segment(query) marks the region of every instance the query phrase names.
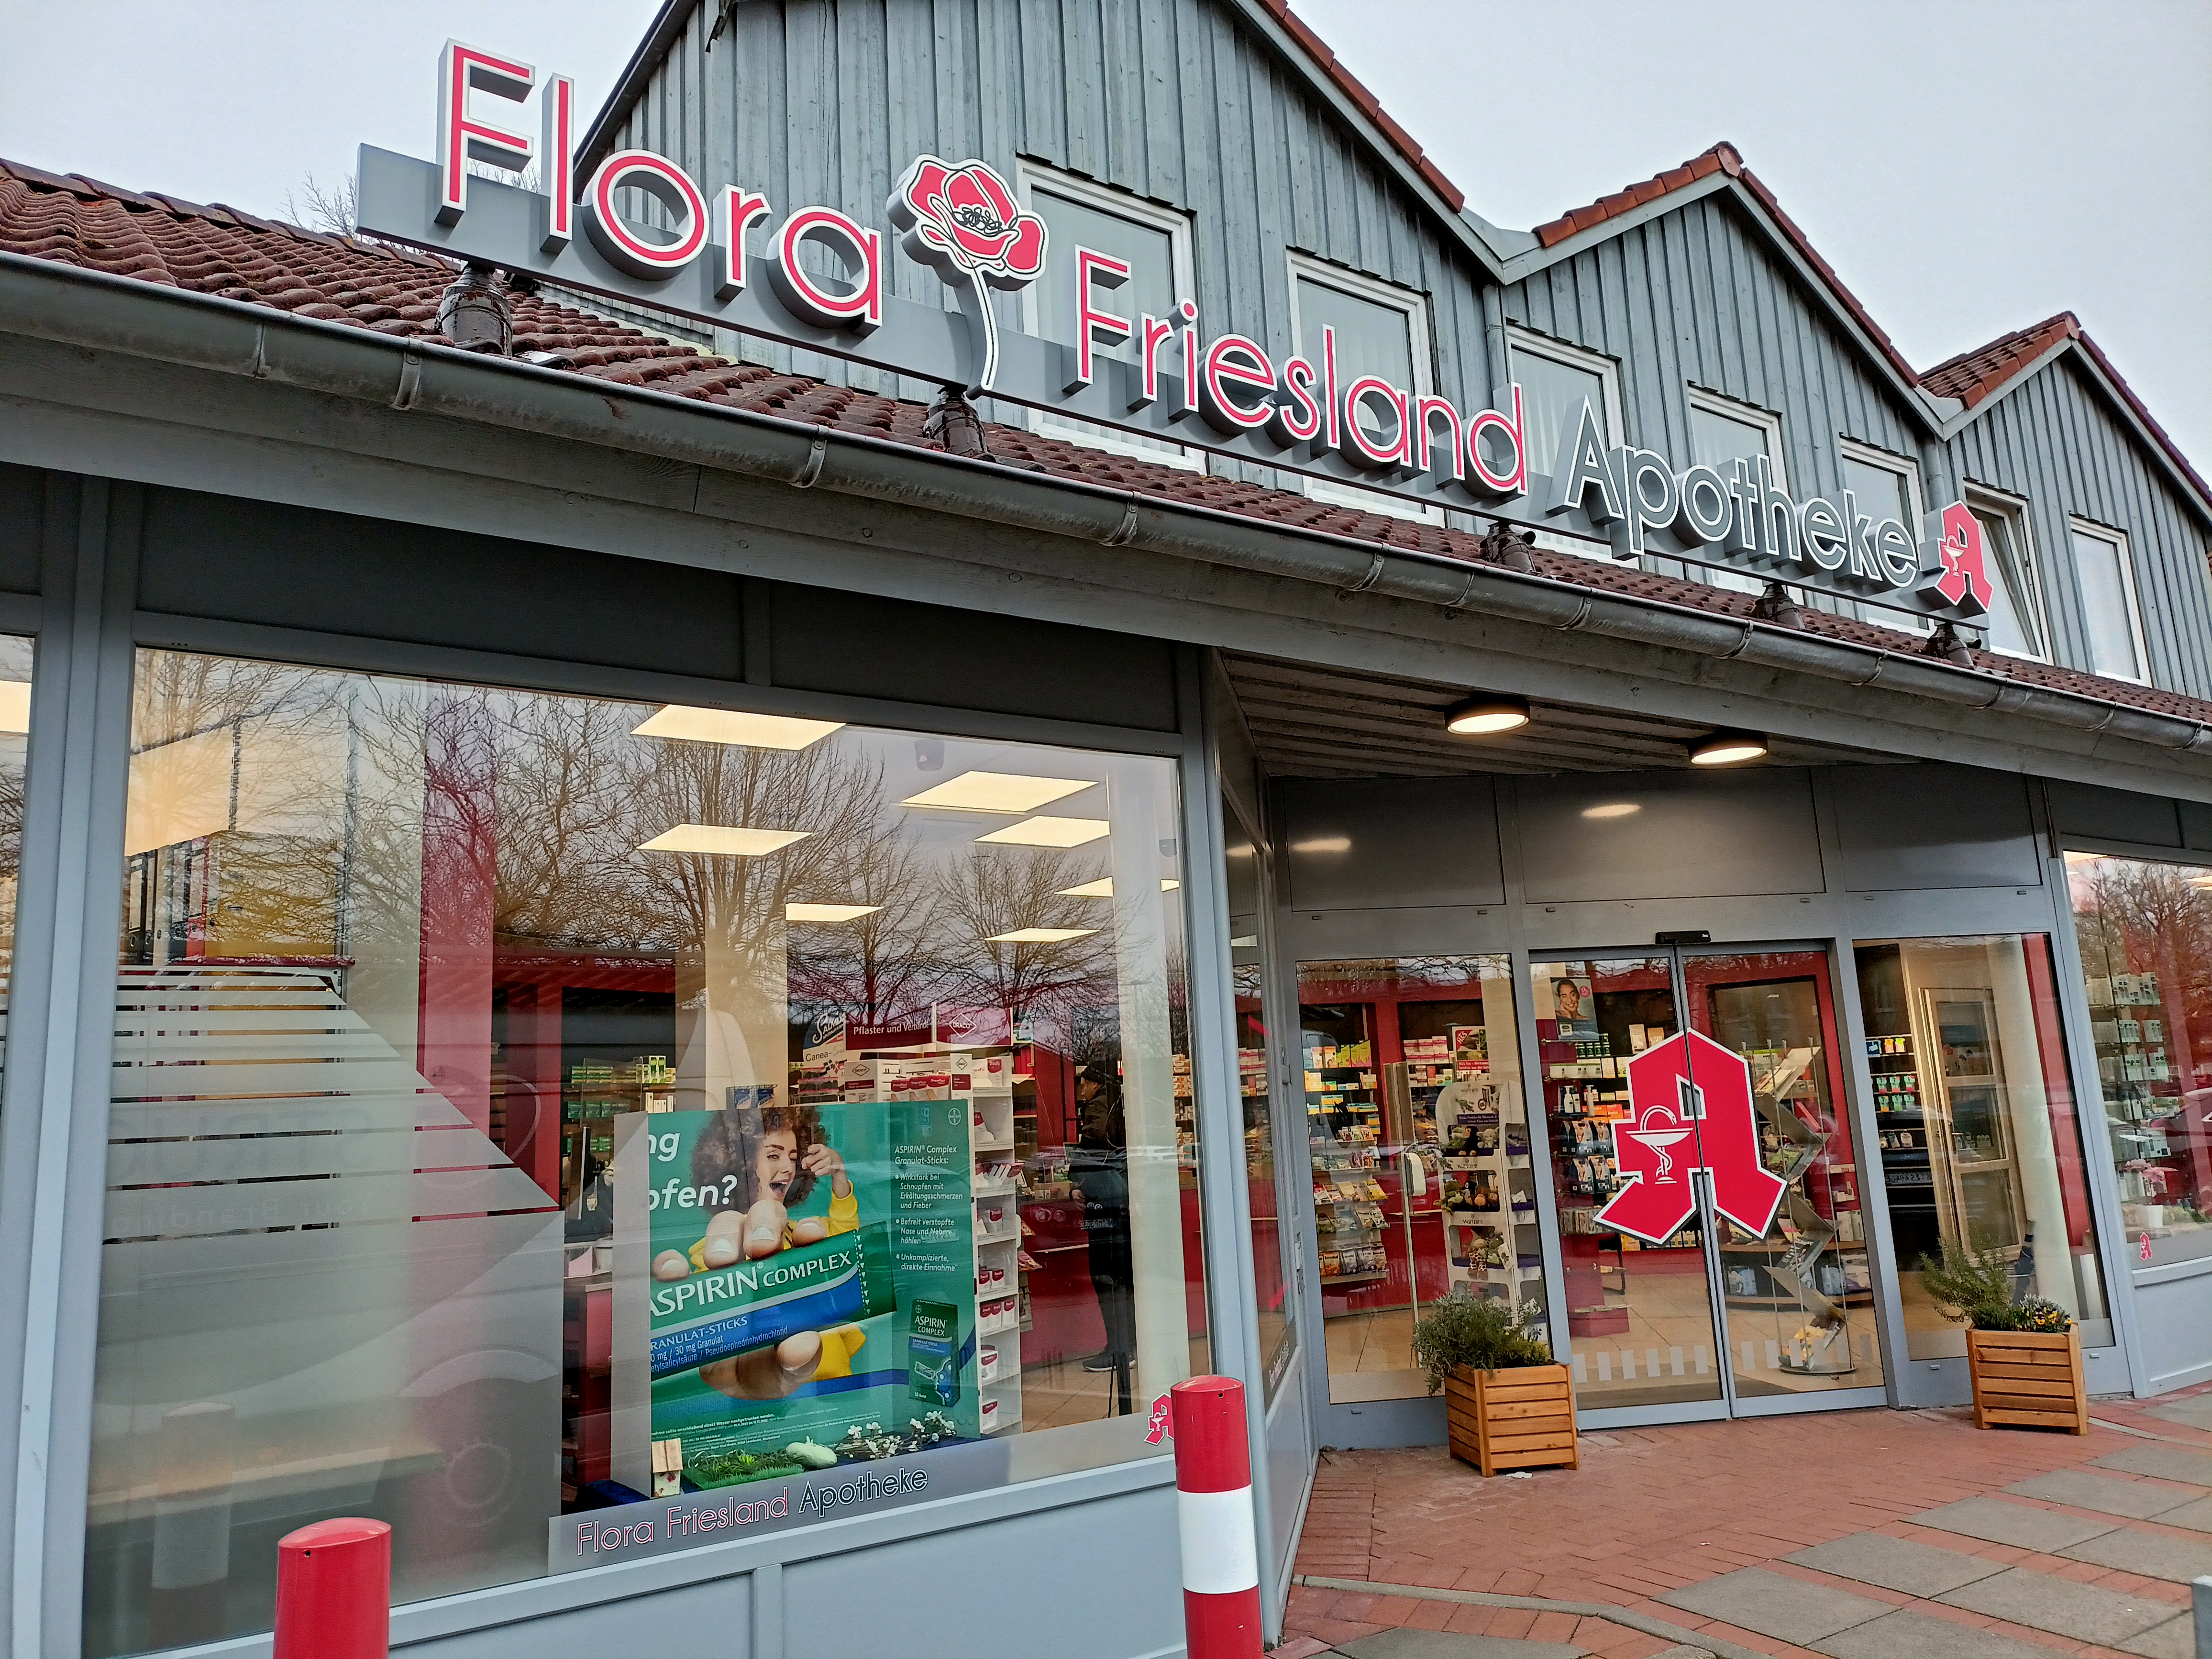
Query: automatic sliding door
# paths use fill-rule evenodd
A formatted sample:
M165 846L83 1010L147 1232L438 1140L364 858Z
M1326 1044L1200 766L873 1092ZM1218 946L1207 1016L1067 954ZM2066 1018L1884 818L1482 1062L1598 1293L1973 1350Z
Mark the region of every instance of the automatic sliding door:
M1652 1128L1646 1133L1657 1191L1682 1198L1682 1217L1648 1240L1603 1223L1599 1213L1624 1191L1612 1126L1631 1121L1628 1061L1680 1032L1673 957L1656 955L1538 961L1531 966L1544 1104L1560 1233L1569 1340L1554 1346L1571 1364L1578 1405L1584 1409L1688 1405L1723 1400L1702 1222L1693 1206L1692 1129Z

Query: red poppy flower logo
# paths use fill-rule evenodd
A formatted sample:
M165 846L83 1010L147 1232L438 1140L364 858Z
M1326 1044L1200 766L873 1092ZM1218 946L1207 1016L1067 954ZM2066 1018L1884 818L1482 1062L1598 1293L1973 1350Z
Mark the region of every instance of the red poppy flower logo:
M976 389L988 389L995 377L998 353L996 325L985 288L1013 292L1025 287L1043 270L1048 241L1047 228L1039 217L1022 212L1004 180L988 164L971 159L957 166L927 155L915 160L885 204L908 256L932 268L957 292L975 333L979 372L971 378Z

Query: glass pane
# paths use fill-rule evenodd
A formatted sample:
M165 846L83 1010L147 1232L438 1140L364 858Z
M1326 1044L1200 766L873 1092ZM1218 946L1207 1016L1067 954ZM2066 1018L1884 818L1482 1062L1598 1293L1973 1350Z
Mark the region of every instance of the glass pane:
M2027 576L2027 568L2008 514L1976 507L1973 514L1983 529L1991 585L1991 604L1983 622L1990 649L2025 655L2039 655L2039 647L2023 620L2027 611L2020 596Z
M1543 1311L1544 1294L1527 1120L1513 1020L1510 960L1499 955L1310 962L1299 965L1301 1038L1316 1208L1316 1248L1333 1402L1424 1396L1428 1382L1411 1356L1412 1322L1422 1307L1458 1287Z
M1361 375L1378 375L1402 391L1419 392L1427 378L1416 365L1410 319L1405 309L1359 297L1327 283L1300 276L1296 279L1301 353L1315 364L1322 362L1322 329L1335 329L1339 386L1343 389ZM1363 400L1358 415L1362 428L1378 447L1389 446L1397 439L1392 419L1375 399Z
M1722 1398L1701 1226L1695 1215L1658 1244L1598 1224L1595 1216L1620 1189L1612 1125L1632 1121L1626 1061L1680 1030L1669 958L1622 957L1539 962L1532 964L1533 994L1565 1278L1571 1364L1578 1404L1588 1408L1675 1404Z
M1099 303L1108 310L1134 321L1144 314L1173 319L1177 301L1172 237L1164 230L1097 209L1038 185L1031 191L1030 210L1046 222L1050 246L1072 271L1074 249L1079 245L1127 262L1132 268L1131 278L1115 289L1103 291ZM1078 339L1074 285L1073 281L1042 283L1036 286L1039 329L1043 338L1071 344ZM1141 337L1133 333L1131 340L1098 346L1099 354L1137 362L1141 354Z
M2107 1131L2135 1270L2212 1255L2212 868L2069 853L2065 856Z
M1613 441L1602 379L1597 373L1515 346L1508 346L1511 378L1522 387L1524 426L1532 454L1549 456L1566 419L1587 400L1595 416L1607 443Z
M2084 1346L2108 1346L2113 1340L2101 1280L2048 942L2039 934L1859 943L1856 960L1881 1155L1910 1358L1936 1358L1965 1353L1963 1328L1944 1318L1923 1288L1918 1264L1948 1243L2003 1255L2021 1291L2061 1304L2079 1321Z
M1769 429L1763 424L1733 418L1692 404L1690 410L1693 463L1719 469L1724 477L1730 477L1729 464L1738 459L1753 459L1763 456L1779 463L1768 448ZM1765 582L1747 572L1695 569L1698 579L1745 592L1762 592Z
M136 691L84 1612L88 1655L135 1652L268 1628L276 1537L317 1517L364 1514L395 1523L394 1597L408 1601L624 1557L619 1524L733 1502L721 1488L1001 1435L1024 1477L1147 1454L1143 1403L1206 1362L1173 768L1165 761L148 651ZM825 1289L751 1307L802 1271Z
M2140 679L2143 672L2136 641L2131 608L2121 563L2122 549L2107 538L2075 532L2072 539L2092 669L2099 673Z
M1297 1345L1292 1311L1285 1292L1285 1244L1280 1230L1279 1186L1273 1141L1268 1058L1268 994L1261 928L1267 888L1259 848L1224 795L1225 860L1240 1079L1259 1335L1266 1394L1269 1401L1287 1371Z
M1739 1399L1795 1395L1836 1388L1880 1387L1883 1382L1856 1159L1844 1096L1843 1066L1826 956L1819 951L1688 957L1683 964L1694 1028L1743 1057L1748 1072L1762 1166L1786 1182L1770 1225L1756 1238L1725 1216L1718 1217L1718 1255L1735 1390Z
M30 638L0 635L0 1036L3 1036L15 939L34 648Z
M1840 459L1844 488L1853 494L1858 513L1877 522L1893 518L1917 539L1917 521L1912 512L1905 475L1886 466L1879 466L1847 453Z

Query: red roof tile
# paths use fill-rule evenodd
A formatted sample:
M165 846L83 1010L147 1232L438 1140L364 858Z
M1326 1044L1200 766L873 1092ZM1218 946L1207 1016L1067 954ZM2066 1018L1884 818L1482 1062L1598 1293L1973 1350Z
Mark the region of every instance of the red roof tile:
M76 175L64 178L0 160L0 250L283 310L382 333L435 340L438 302L455 268L429 255L307 230L156 195L114 191ZM512 294L516 352L559 349L582 377L652 389L728 408L767 413L926 448L923 405L710 356L542 294ZM996 458L1045 472L1275 523L1455 559L1476 559L1479 538L1455 530L1321 501L1303 495L1101 452L1014 427L987 425L988 443ZM1539 574L1581 586L1738 617L1750 615L1752 595L1539 549L1532 555ZM1976 665L1992 674L2212 725L2212 702L2065 669L1977 652ZM1877 649L1917 653L1921 640L1893 629L1808 610L1806 632Z

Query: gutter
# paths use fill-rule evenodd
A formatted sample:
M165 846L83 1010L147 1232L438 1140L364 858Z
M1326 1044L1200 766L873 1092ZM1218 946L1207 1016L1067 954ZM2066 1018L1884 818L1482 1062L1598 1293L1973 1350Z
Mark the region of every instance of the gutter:
M1926 659L1443 556L1272 522L998 462L921 450L890 440L556 370L1 252L0 314L11 330L65 343L294 386L315 392L533 432L839 494L964 516L1115 548L1133 548L1358 592L1367 592L1803 674L1858 689L1875 685L1965 709L1995 711L2188 755L2212 756L2212 726ZM611 432L606 411L616 401L625 406Z

